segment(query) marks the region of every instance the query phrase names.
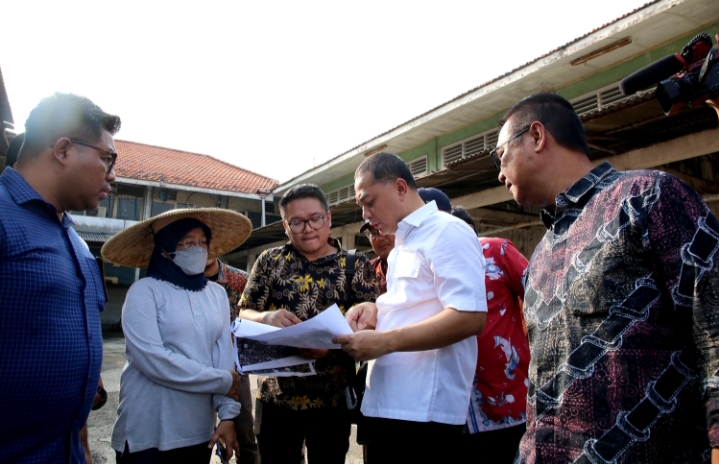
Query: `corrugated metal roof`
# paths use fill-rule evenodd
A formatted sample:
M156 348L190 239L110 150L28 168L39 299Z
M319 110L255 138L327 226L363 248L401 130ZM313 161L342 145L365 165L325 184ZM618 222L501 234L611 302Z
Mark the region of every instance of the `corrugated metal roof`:
M110 239L114 234L110 233L94 232L80 231L76 231L81 238L87 242L103 243Z
M610 104L604 105L601 108L589 111L579 116L582 121L589 120L600 115L608 114L626 107L634 105L640 102L651 100L654 99L655 89L649 89L640 93L629 96Z

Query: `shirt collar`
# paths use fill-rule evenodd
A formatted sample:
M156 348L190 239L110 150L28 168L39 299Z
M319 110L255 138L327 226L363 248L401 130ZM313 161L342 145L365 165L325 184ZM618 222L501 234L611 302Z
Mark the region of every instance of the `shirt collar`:
M434 200L414 211L407 216L398 224L397 233L396 235L400 235L405 236L413 228L419 227L422 222L432 214L438 211L438 209L435 201Z
M57 209L51 204L41 197L27 182L20 173L11 167L6 167L0 177L0 181L7 189L14 202L19 205L34 201L39 201L43 203L47 209L55 217L57 217ZM67 228L74 223L69 214L63 214L62 225Z
M560 217L563 213L577 204L586 196L604 179L616 171L609 162L605 161L593 169L564 192L560 193L555 200L555 214L546 209L541 210L540 217L546 228L551 229L557 217Z

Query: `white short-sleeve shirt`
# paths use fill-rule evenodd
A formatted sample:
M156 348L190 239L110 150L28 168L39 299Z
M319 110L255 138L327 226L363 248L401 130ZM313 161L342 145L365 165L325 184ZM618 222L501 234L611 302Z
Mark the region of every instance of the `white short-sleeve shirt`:
M430 202L400 221L395 237L395 246L388 258L387 292L377 299L378 315L377 330L384 331L414 324L438 314L447 308L463 311L487 312L487 306L484 280L485 262L477 237L466 223L446 213L438 211L435 202ZM460 425L466 422L471 387L477 358L476 337L470 337L457 343L440 349L415 352L399 352L385 355L370 363L362 411L367 416L421 422L435 422Z

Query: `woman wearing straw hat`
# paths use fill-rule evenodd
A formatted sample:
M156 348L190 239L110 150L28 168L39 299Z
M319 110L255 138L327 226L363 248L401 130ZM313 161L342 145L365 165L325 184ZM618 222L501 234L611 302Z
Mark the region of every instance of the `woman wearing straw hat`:
M135 282L129 289L122 312L123 329L125 334L127 362L122 372L118 416L112 435L112 447L116 450L118 463L160 463L169 462L208 463L214 442L222 438L227 445L227 460L237 448L233 420L239 413L239 375L234 371L230 326L230 312L225 289L205 278L204 269L208 258L226 253L240 245L251 233L251 222L236 212L215 208L196 210L173 210L129 227L110 239L102 248L103 259L116 264L132 267L147 267L147 277ZM213 434L218 414L221 421Z

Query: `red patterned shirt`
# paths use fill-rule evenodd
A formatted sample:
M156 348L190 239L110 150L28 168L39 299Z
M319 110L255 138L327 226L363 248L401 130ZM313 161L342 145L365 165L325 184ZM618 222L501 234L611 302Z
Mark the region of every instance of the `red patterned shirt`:
M379 296L387 292L387 285L386 274L385 269L387 265L386 261L383 262L380 257L377 257L369 262L371 266L375 271L377 281L379 290Z
M525 333L521 308L527 265L527 260L508 239L497 238L480 238L487 267L485 281L488 304L488 311L484 330L477 340L479 353L471 396L467 424L470 434L500 429L524 423L528 382L527 378L530 353L527 337Z
M227 292L230 305L231 319L233 321L238 317L239 311L239 301L248 280L248 273L228 265L220 261L220 269L217 279L217 283L223 287Z

